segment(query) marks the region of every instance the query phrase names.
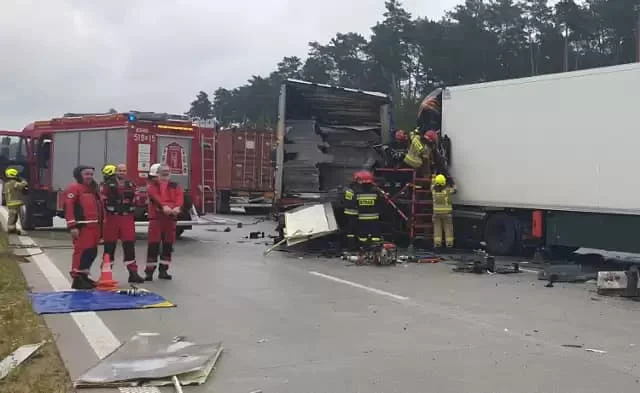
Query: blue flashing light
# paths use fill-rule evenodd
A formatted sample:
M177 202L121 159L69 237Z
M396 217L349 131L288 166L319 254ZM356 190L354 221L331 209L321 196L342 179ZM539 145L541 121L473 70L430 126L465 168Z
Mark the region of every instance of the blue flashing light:
M128 116L128 121L131 122L135 122L136 120L136 115L134 113L130 113Z

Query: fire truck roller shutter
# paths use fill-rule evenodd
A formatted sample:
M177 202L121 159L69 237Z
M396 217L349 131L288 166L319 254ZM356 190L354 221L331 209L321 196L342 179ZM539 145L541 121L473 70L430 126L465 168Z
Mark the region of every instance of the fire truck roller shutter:
M97 168L102 168L106 162L125 162L126 154L126 129L112 129L110 130L94 130L62 131L53 133L53 152L52 185L55 190L64 190L70 180L73 169L79 165L85 165Z

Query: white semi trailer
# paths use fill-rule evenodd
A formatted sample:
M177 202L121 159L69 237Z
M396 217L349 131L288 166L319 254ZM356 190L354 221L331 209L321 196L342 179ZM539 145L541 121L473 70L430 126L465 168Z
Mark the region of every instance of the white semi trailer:
M454 203L457 240L486 241L488 250L496 254L509 254L522 247L539 246L568 252L581 247L640 253L640 130L638 124L640 113L640 64L629 64L603 68L503 81L452 87L442 89L442 134L450 137L450 169L459 190Z

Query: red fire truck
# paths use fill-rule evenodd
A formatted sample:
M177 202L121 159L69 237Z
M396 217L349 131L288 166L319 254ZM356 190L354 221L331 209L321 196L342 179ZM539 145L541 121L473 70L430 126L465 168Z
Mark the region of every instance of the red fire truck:
M149 167L156 162L166 163L171 169L173 179L185 189L185 205L178 224L179 234L191 228L198 210L203 210L203 176L202 143L200 130L187 116L133 111L128 113L102 114L67 114L60 118L31 123L21 132L0 131L0 169L4 174L4 169L9 166L19 167L22 177L29 180L28 199L22 215L22 222L25 229L40 227L51 227L55 216L62 217L63 191L72 180L72 170L80 164L96 167L98 181L101 177L99 170L107 163L127 163L130 178L137 184L141 197L136 216L137 221L146 221L146 184Z

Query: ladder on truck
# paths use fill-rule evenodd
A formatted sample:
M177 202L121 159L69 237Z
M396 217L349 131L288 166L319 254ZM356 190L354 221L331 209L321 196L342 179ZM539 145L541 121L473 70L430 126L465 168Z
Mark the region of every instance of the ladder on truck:
M216 163L216 143L215 139L216 133L214 129L205 131L206 130L202 129L202 146L203 168L203 205L204 213L215 213L217 206L215 173Z
M408 237L409 245L413 246L415 241L419 241L422 246L431 247L433 243L433 228L432 217L433 205L431 191L431 179L419 177L415 170L407 168L377 168L375 171L376 185L386 204L387 208L383 209L382 216L383 224L386 230L382 235L395 239L401 236Z

